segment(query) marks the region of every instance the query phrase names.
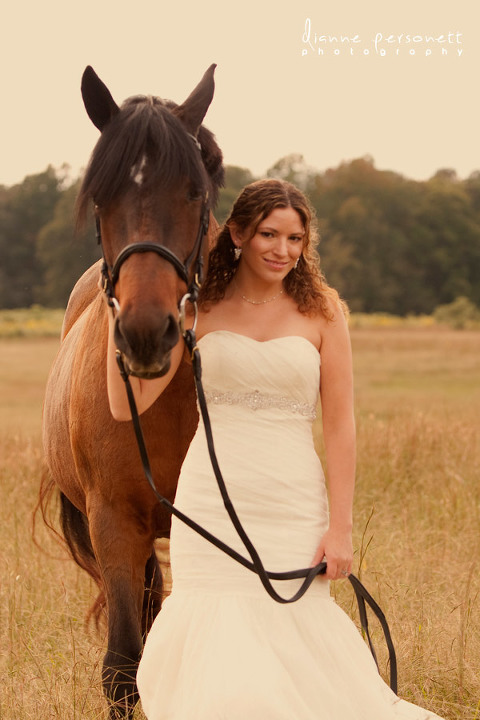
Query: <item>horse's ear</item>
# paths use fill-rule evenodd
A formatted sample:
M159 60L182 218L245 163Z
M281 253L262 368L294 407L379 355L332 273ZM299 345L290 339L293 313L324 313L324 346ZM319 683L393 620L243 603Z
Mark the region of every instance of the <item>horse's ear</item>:
M212 64L205 73L201 81L183 103L175 108L172 112L182 121L186 128L192 135L196 136L205 116L214 94L214 75L216 64Z
M87 66L82 76L81 89L84 104L88 115L97 128L102 131L107 124L119 111L119 109L106 85L99 78L91 66Z

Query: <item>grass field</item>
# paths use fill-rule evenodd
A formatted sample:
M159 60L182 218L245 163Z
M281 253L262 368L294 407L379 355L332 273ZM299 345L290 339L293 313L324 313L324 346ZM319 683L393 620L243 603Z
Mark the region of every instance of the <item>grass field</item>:
M355 514L356 570L387 614L399 659L399 695L435 711L447 720L471 720L480 719L480 587L479 570L480 530L480 333L447 331L431 328L354 329L351 334L354 347L359 460ZM95 591L88 579L68 558L40 522L36 535L40 549L32 543L31 522L41 470L40 418L43 390L49 366L59 345L56 339L14 338L0 340L0 478L2 493L0 518L2 557L0 633L1 720L107 720L99 681L104 638L84 629L84 616ZM347 584L337 584L335 592L344 609L354 614L353 594ZM386 678L385 653L378 628L373 628L383 673Z

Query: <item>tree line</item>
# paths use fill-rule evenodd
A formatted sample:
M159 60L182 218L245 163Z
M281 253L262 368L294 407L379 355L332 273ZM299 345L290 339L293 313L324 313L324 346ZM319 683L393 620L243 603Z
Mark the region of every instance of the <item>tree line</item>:
M306 192L317 214L320 240L318 248L324 273L329 283L337 288L352 310L358 312L385 312L399 315L432 313L436 307L463 297L480 307L480 170L461 181L451 169L440 170L427 181L414 181L394 172L378 170L370 157L358 158L321 173L308 166L301 155L290 155L278 161L266 174L289 180ZM81 179L70 180L67 168L55 169L50 166L44 172L26 177L23 182L11 187L0 186L0 308L28 307L35 304L51 307L63 307L75 282L85 269L100 257L92 221L80 234L74 229L74 205ZM220 223L224 221L239 190L255 178L248 169L227 165L226 180L215 214Z

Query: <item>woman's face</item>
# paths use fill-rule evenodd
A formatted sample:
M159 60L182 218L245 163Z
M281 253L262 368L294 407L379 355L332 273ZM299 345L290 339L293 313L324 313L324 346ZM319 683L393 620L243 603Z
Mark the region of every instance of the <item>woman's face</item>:
M305 230L300 215L291 207L274 209L269 215L258 224L253 237L249 237L251 231L249 227L245 232L232 229L232 239L235 245L242 248L242 263L255 275L265 281L282 281L292 269L302 252L304 246Z

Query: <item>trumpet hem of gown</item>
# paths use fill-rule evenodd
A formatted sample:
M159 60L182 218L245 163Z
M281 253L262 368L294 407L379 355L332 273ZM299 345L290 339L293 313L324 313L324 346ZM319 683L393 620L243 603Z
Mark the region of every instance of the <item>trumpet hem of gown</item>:
M370 652L350 618L330 599L308 595L292 605L277 604L267 596L237 596L233 593L188 592L183 590L168 597L149 635L137 677L143 708L149 720L433 720L439 716L398 698L382 680Z

